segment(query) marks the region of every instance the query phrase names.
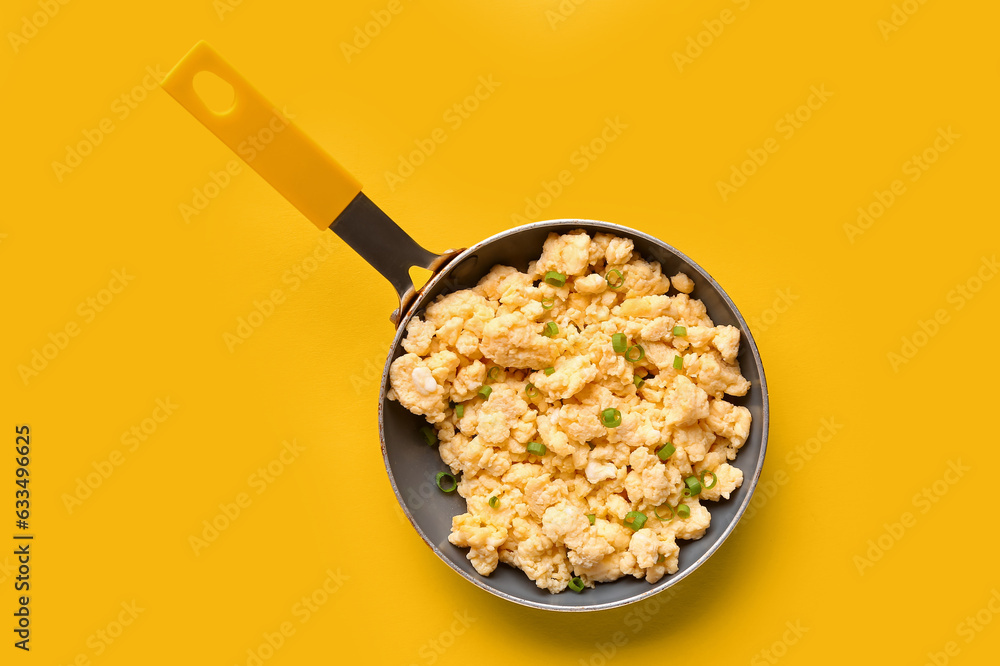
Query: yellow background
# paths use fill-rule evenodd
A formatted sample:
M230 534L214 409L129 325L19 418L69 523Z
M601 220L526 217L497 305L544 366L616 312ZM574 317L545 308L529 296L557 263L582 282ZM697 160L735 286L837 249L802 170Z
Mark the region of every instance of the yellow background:
M0 13L4 215L0 219L3 375L0 423L10 443L0 466L3 543L13 543L13 428L32 426L33 637L30 655L12 648L12 545L0 555L3 663L120 664L240 664L286 621L295 629L266 664L566 663L893 663L992 663L1000 647L1000 622L959 625L986 607L997 588L994 429L998 281L986 281L971 300L955 296L998 250L997 5L970 0L906 2L913 15L884 36L895 9L891 0L816 4L790 0L569 2L553 27L559 1L484 2L412 0L349 62L342 49L387 1L300 2L184 0L167 4L70 0L24 43L10 41L40 9L35 0L8 0ZM575 181L534 219L586 217L621 223L656 235L694 258L723 285L754 328L770 386L772 432L755 515L669 599L584 616L534 611L491 597L447 570L400 515L379 452L375 401L396 298L389 285L342 245L295 289L282 279L317 248L318 231L246 167L188 222L180 212L233 155L163 92L140 90L147 66L165 72L200 38L208 42L366 184L366 192L429 249L465 246L507 227L563 168ZM439 126L448 140L393 191L383 175ZM222 337L276 288L287 298L232 354ZM717 184L770 137L780 148L724 202ZM52 164L106 119L115 127L60 183ZM17 370L72 321L81 331L26 385ZM188 541L241 493L252 502L198 555ZM852 243L845 228L898 178L906 191ZM501 86L456 130L443 121L445 112L474 92L481 75ZM570 160L598 135L608 117L628 127L583 173ZM133 452L120 439L167 397L179 407ZM260 494L250 476L278 456L285 439L305 448ZM949 127L958 137L915 182L903 169ZM325 583L328 569L347 579L304 624L294 605ZM775 125L809 100L811 85L833 94L788 138ZM79 308L123 269L134 278L89 322ZM121 464L70 512L64 498L113 455ZM732 20L680 69L675 59L728 8ZM109 646L98 637L130 602L144 610ZM920 344L912 359L893 365L905 338ZM950 460L967 468L959 479L948 473ZM137 102L123 119L122 94ZM942 309L945 324L927 324Z

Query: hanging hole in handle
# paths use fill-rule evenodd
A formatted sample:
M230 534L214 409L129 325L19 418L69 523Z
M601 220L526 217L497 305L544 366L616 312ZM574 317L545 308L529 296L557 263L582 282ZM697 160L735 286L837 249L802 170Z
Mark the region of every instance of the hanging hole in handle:
M193 77L192 84L195 92L208 109L217 115L223 115L231 111L235 104L235 90L232 85L211 71L200 71Z

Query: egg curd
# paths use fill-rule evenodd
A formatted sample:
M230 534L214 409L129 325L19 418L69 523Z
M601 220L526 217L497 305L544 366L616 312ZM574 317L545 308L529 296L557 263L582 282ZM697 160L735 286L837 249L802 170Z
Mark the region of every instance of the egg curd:
M498 264L473 288L442 295L409 322L402 344L406 352L391 363L389 397L434 426L441 458L458 480L456 489L466 501L467 511L453 518L450 543L469 550L467 557L480 574L489 575L502 561L520 569L541 588L557 594L569 587L576 591L628 575L654 582L678 570L678 540L701 538L712 520L703 502L727 498L744 481L742 472L730 464L749 435L750 410L726 401L725 396L744 396L750 388L736 361L741 333L733 326L715 326L701 301L691 297L693 281L682 273L667 278L658 262L647 262L635 253L631 239L575 231L563 235L549 234L540 257L524 272Z

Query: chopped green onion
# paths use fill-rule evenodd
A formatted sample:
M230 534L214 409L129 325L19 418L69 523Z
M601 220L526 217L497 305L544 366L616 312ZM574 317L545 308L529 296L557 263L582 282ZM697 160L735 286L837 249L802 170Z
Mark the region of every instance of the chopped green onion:
M547 337L554 337L558 332L558 325L554 322L549 322L542 328L541 334Z
M641 387L645 382L646 381L642 378L637 375L633 377L633 383L634 383L637 389Z
M613 289L618 289L624 284L625 280L623 273L617 269L611 269L606 275L606 281L609 287Z
M585 585L581 578L573 576L568 585L569 588L575 592L580 593L585 589Z
M596 521L596 517L595 514L587 514L588 522L589 520L590 525L594 525Z
M461 420L464 416L464 404L460 404L456 405L455 410L456 416Z
M717 475L715 473L708 470L703 470L700 475L700 481L704 489L708 490L708 489L714 488L718 481ZM711 475L712 479L711 484L706 483L705 480L706 475Z
M612 342L613 350L617 353L624 353L627 349L628 346L625 334L620 332L612 335Z
M487 376L487 381L490 382L495 381L499 378L500 370L500 366L494 366L489 369Z
M670 522L674 517L674 511L669 504L665 504L660 507L654 508L654 514L656 518L662 522ZM667 512L667 517L660 514L660 508L666 508Z
M545 282L557 288L565 285L566 279L566 275L556 271L548 271L543 278Z
M676 449L671 442L667 442L661 447L657 453L658 458L662 461L666 461L675 451Z
M439 489L447 493L453 492L457 487L457 483L456 479L452 474L445 472L438 472L436 476L436 483ZM446 485L442 485L443 480ZM447 484L451 487L446 487Z
M530 398L534 398L539 395L539 391L533 383L528 383L525 387L525 391L526 395Z
M659 564L660 564L664 563L666 558L665 557L663 554L660 554L658 558L656 563Z
M690 517L690 507L686 504L681 504L675 509L677 516L683 519Z
M602 411L601 416L601 423L607 428L613 428L619 426L621 423L621 414L619 410L614 408L609 408Z
M642 512L632 511L627 513L623 522L626 527L628 527L634 531L637 531L643 527L647 519L646 515Z
M678 325L673 327L672 334L679 337L686 335L686 327Z
M541 299L541 304L544 310L548 310L554 308L555 299L552 297L546 297Z
M682 370L683 366L683 360L680 355L676 355L672 365L675 370Z
M629 347L625 354L626 360L632 363L636 363L640 361L645 357L645 353L644 348L640 345L634 345ZM637 355L633 355L633 350L638 350Z
M544 374L548 376L549 376L553 374L555 372L555 368L553 367L548 367L543 370Z
M491 496L488 502L490 507L494 509L496 509L499 505L499 500L497 496Z
M539 456L544 456L548 450L544 444L537 442L530 442L527 446L527 452Z
M697 496L702 490L702 485L696 476L689 476L684 480L686 487L682 493L686 496Z
M424 426L419 429L424 438L428 446L433 446L438 443L438 438L434 429L429 426Z
M488 399L493 389L489 386L485 385L479 389L478 394L482 396L484 399Z

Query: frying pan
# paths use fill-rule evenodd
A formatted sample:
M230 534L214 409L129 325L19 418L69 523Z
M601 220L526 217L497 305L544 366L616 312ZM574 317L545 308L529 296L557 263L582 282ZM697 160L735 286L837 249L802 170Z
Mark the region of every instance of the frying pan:
M421 537L442 560L471 583L499 597L523 605L547 610L584 611L608 609L645 599L679 582L711 556L731 533L751 500L765 457L769 415L767 389L760 356L748 326L727 294L701 267L679 251L652 236L624 226L586 219L564 219L526 224L493 236L467 249L436 254L422 248L361 192L361 184L268 102L205 42L198 43L163 80L162 87L323 231L331 229L391 283L399 295L399 307L389 318L397 328L382 376L379 397L379 426L382 451L390 482L402 509ZM488 578L478 574L466 557L467 551L448 543L452 516L466 512L465 500L456 493L444 494L435 486L435 474L446 469L435 450L428 448L419 430L424 420L386 397L390 363L404 352L401 345L407 323L440 294L474 286L496 264L510 265L522 271L538 257L547 234L582 229L591 234L602 232L632 239L636 251L648 260L659 261L666 276L684 271L696 284L692 296L702 300L715 324L737 326L742 336L738 361L752 388L745 397L728 399L748 408L753 418L749 437L733 464L744 472L744 483L728 500L710 504L711 526L701 540L680 542L679 571L652 584L628 576L578 594L568 591L554 595L538 587L522 572L502 563ZM232 107L221 113L212 111L194 90L194 76L207 71L231 85L235 94ZM429 269L434 273L421 290L415 289L408 272L413 265Z

